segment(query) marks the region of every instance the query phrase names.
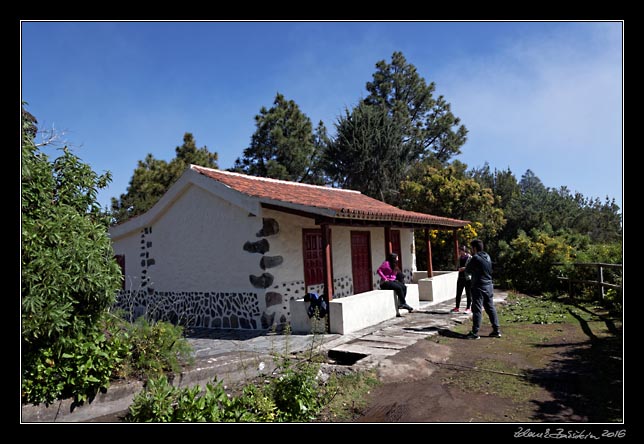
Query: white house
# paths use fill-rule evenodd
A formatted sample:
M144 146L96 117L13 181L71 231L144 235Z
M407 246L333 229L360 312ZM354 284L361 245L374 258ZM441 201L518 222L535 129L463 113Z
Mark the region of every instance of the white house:
M455 231L469 222L402 210L354 191L256 177L191 165L155 206L145 213L109 229L114 251L123 268L125 279L117 304L135 317L146 312L155 317L190 326L215 328L265 329L289 323L289 301L310 292L325 293L330 300L376 289L379 281L376 271L389 250L398 253L406 279L410 283L415 267L414 229L449 229Z

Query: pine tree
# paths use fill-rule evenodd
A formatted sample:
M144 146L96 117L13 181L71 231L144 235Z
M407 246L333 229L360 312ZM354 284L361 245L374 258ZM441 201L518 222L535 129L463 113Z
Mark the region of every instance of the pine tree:
M121 223L150 209L165 193L169 188L183 173L191 164L212 168L217 168L218 154L208 150L206 146L198 149L192 133L186 132L183 138L183 144L175 148L175 158L169 162L156 159L152 154L148 154L145 159L139 162L134 172L126 193L121 195L119 199L112 198L112 217L113 223Z
M293 100L286 100L282 94L277 93L271 108L262 107L259 114L255 116L256 129L251 138L251 145L244 150L242 157L237 159L232 170L255 176L267 177L298 182L317 183L321 180L317 171L316 161L320 139L326 137L326 131L321 121L314 135L311 120L304 114Z
M405 170L411 159L411 154L402 140L401 127L383 108L362 102L351 111L345 109L345 115L337 120L336 126L337 134L333 141L328 145L323 158L323 168L333 184L340 187L357 190L369 196L388 202L394 201Z
M415 66L408 63L401 52L393 52L390 65L381 59L376 65L377 70L373 75L373 80L367 83L366 88L370 95L364 100L368 104L383 107L401 124L404 144L408 144L414 158L431 157L444 164L455 155L460 154L460 148L466 141L467 129L460 123L460 119L452 113L451 106L442 95L434 97L436 86L434 82L428 84L418 73Z

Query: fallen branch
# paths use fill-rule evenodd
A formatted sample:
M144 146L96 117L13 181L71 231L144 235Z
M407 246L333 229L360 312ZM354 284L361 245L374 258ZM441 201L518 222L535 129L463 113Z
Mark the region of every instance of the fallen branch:
M470 366L458 364L445 363L433 361L426 358L425 360L435 365L442 366L450 366L464 369L477 371L482 372L486 372L505 375L514 376L524 378L529 378L524 374L520 374L489 369L481 368L474 366Z

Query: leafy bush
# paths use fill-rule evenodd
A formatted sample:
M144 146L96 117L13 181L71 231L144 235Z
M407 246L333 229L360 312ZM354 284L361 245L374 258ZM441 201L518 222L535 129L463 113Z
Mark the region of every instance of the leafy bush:
M198 385L190 388L179 388L171 386L165 376L148 380L146 388L135 397L125 418L126 422L268 422L274 420L276 407L270 398L265 395L261 390L254 386L246 386L239 397L228 396L221 382L214 379L212 383L207 383L204 391Z
M613 311L617 313L622 313L623 309L623 297L622 299L623 294L614 289L607 289L604 296L604 304L608 307Z
M98 327L106 310L113 302L121 281L121 270L113 259L113 251L107 232L108 220L96 200L98 191L110 182L110 174L98 175L65 147L61 156L51 162L34 143L35 128L32 122L25 120L22 139L21 226L22 366L23 402L49 402L60 396L71 395L82 401L97 391L107 387L111 368L118 366L122 346L103 337Z
M183 328L164 321L151 322L140 316L133 324L124 323L122 335L129 342L131 355L130 360L131 369L137 375L150 377L157 376L165 372L180 372L182 363L189 364L193 362L192 349L183 336Z
M586 249L577 253L575 260L577 262L589 262L619 264L623 262L622 257L623 253L622 248L622 243L616 244L597 244L591 245ZM596 281L598 280L597 271L597 267L590 266L586 267L575 267L570 274L574 279ZM602 271L604 282L621 285L622 281L622 268L604 267ZM621 304L621 295L617 294L616 290L610 289L605 290L606 296L604 301L611 305ZM588 298L594 298L597 294L597 287L594 285L586 285L576 292Z
M73 337L63 337L51 345L42 349L37 353L29 353L23 357L23 374L22 395L23 401L37 404L41 402L50 403L57 399L72 397L79 403L92 399L98 392L107 388L114 377L118 375L119 368L128 355L129 345L117 336L106 336L101 329L95 328Z
M509 286L518 290L530 293L537 293L554 290L558 287L557 271L553 268L553 263L564 262L570 262L573 249L568 243L564 236L556 236L541 230L533 230L529 235L522 231L510 244L499 242L499 260L503 263L504 277Z
M271 384L271 394L278 411L278 421L292 422L311 421L325 404L326 398L322 383L318 377L320 366L306 360L303 365L297 366L289 359L284 358L280 366L280 376Z
M129 422L294 422L313 420L331 398L324 383L318 375L319 365L311 361L303 361L296 365L287 357L283 357L276 371L279 375L271 379L264 385L259 386L251 384L245 385L238 397L226 393L221 381L214 381L206 385L206 389L202 390L197 386L190 388L175 388L170 385L165 375L149 379L145 389L135 397L125 420Z

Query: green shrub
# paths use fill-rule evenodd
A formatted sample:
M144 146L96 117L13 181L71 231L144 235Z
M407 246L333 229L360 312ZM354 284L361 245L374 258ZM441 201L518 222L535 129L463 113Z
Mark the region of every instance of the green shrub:
M180 372L183 364L191 364L194 360L191 346L183 336L183 328L164 321L149 321L142 316L133 323L122 322L120 337L129 343L130 349L129 365L131 374L142 377L155 377L167 372Z
M71 397L78 403L93 399L96 394L107 389L112 379L117 376L121 365L128 355L129 346L117 336L106 336L101 329L95 328L75 337L63 337L50 346L42 349L37 353L30 353L23 358L23 373L22 396L23 402L38 404L42 402L49 404L55 400Z
M590 245L587 249L577 252L575 262L622 264L622 243L617 244L600 244ZM581 280L598 281L597 270L596 266L579 266L571 270L569 275L574 279ZM584 299L596 299L599 293L598 286L591 284L576 284L573 289L576 297ZM602 271L604 283L605 282L617 285L622 285L622 268L608 267L603 267ZM621 295L616 290L610 289L605 289L605 295L604 302L613 308L618 308L621 304Z
M573 251L573 247L568 244L564 236L556 236L541 230L533 230L529 235L522 231L510 244L499 242L499 260L503 263L504 279L511 288L530 293L539 293L556 289L560 285L557 276L557 270L553 267L553 263L564 262L570 262Z
M270 389L272 397L278 410L277 420L287 422L294 422L309 421L314 419L326 402L326 398L322 382L318 379L319 365L311 361L304 361L297 365L287 358L283 358L278 371L279 377L272 381Z
M612 310L617 313L622 313L623 309L623 302L622 293L614 289L607 289L605 292L604 301L604 305L608 307Z
M118 365L121 346L103 337L99 325L107 308L113 303L121 281L121 272L113 257L113 251L107 232L109 222L96 200L98 191L110 182L110 174L98 175L65 147L62 151L62 155L51 162L34 143L35 127L25 120L22 143L21 209L22 385L23 402L50 402L60 396L73 396L78 400L86 399L98 390L106 388L112 368Z
M175 407L178 399L177 389L169 384L166 375L156 378L152 378L147 381L145 389L135 396L127 414L124 419L128 422L170 422L173 420Z
M128 422L302 422L314 420L321 410L331 399L330 392L318 376L319 364L304 360L295 365L288 357L283 357L276 371L277 375L262 385L246 384L238 397L226 393L221 381L214 381L206 385L205 391L197 386L190 388L176 388L170 385L165 375L149 379L144 390L136 396L125 418Z
M231 396L226 393L221 381L214 380L206 385L205 391L198 386L187 388L179 388L171 386L165 376L149 379L146 388L135 397L125 418L125 422L270 422L274 420L276 407L270 398L260 389L251 385L245 387L241 395L237 397Z

